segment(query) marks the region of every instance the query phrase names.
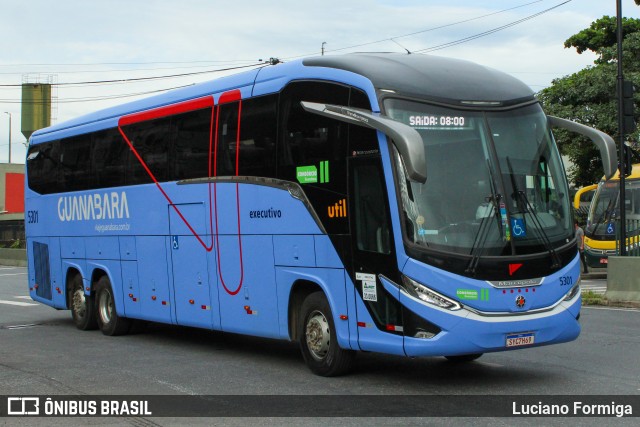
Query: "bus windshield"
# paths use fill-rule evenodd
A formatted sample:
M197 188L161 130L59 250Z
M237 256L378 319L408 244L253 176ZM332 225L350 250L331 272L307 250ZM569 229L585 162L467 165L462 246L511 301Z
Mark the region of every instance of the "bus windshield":
M431 250L478 256L515 255L552 251L573 239L569 195L560 158L540 105L535 104L507 111L485 111L459 110L399 99L387 99L384 105L389 116L416 129L422 135L427 161L427 181L423 184L408 181L402 167L398 167L398 185L404 212L406 237L410 242ZM397 165L403 164L397 154Z

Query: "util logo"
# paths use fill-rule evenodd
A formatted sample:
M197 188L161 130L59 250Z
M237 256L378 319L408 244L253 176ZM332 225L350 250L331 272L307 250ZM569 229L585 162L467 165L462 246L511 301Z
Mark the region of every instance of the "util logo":
M331 218L340 218L347 217L346 199L342 199L333 205L328 207L328 216Z

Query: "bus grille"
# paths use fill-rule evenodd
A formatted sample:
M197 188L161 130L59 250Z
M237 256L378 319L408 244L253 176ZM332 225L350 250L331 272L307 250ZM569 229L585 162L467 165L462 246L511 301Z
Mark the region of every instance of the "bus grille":
M50 276L50 269L48 245L37 242L33 242L34 264L36 284L37 284L36 293L38 296L46 299L51 300L52 296Z

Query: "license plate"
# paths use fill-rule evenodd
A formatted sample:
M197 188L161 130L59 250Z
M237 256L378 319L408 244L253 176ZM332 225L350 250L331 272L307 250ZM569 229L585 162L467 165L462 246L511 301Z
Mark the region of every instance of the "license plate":
M513 347L530 345L534 343L534 332L527 332L525 333L511 334L506 336L506 347Z

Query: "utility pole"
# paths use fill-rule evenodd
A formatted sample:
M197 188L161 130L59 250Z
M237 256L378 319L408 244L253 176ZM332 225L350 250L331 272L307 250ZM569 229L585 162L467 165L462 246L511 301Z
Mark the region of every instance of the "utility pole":
M12 117L11 113L7 112L4 113L9 115L9 140L8 138L9 143L8 162L9 163L11 163L11 127Z
M324 47L326 43L327 42L322 42L321 49L321 55L324 56L325 49Z
M620 187L619 200L620 221L619 228L620 243L619 244L619 256L626 256L626 214L625 185L625 156L626 152L625 147L625 128L623 114L624 106L623 91L624 81L622 63L623 52L622 47L623 38L622 17L622 0L617 0L616 8L617 12L617 80L619 143L619 183Z

